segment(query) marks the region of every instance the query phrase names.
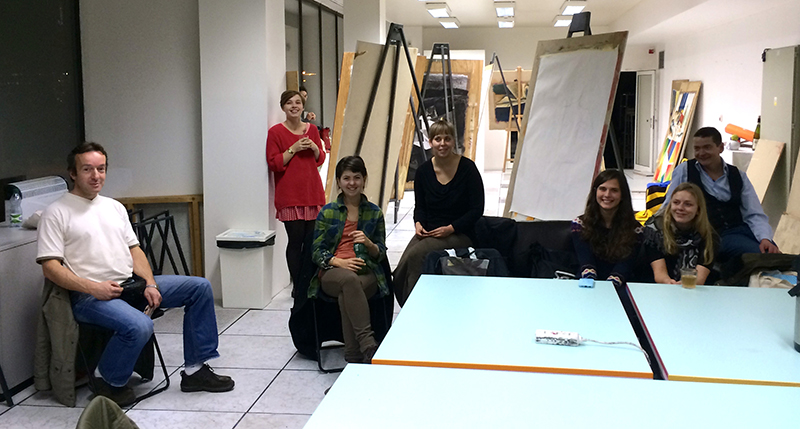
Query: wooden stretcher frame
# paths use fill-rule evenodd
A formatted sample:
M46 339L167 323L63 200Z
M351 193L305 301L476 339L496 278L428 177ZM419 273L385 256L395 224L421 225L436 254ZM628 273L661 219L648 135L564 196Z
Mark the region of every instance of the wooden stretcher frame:
M349 92L352 70L352 66L355 55L355 52L345 52L343 55L337 100L334 123L331 141L331 149L329 155L329 164L325 190L328 198L328 202L331 202L331 190L335 186L334 182L335 176L335 160L338 160L339 151L342 135L345 109Z
M592 49L601 49L616 48L618 53L616 67L609 97L603 131L597 153L593 177L599 173L612 111L628 34L627 30L619 32L596 35L544 41L539 42L531 73L531 78L528 91L528 104L532 102L535 93L536 83L542 56ZM519 170L520 163L515 161L515 167L512 172L505 204L504 217L512 217L516 215L509 210L513 201L517 175ZM534 109L529 105L525 110L520 132L518 138L516 152L518 161L522 151L525 133L528 123L529 113Z
M513 115L509 114L509 121L498 121L496 115L497 102L506 95L494 94L493 87L496 84L502 84L503 82L501 74L499 70L494 70L489 85L489 94L488 99L489 107L489 129L493 130L518 131L516 123ZM516 94L523 94L525 86L530 84L532 70L525 70L518 66L515 70L504 70L503 74L505 77L507 85L512 92ZM513 99L513 105L517 106L518 100ZM522 119L519 121L521 126ZM523 111L520 116L524 115Z
M465 116L464 155L472 160L475 159L480 112L480 100L483 72L483 60L451 60L452 75L466 75L468 79L468 104ZM399 188L397 194L397 199L403 199L414 136L414 128L413 115L409 106L407 113L406 125L404 131L399 160L398 180ZM416 61L415 72L418 82L422 82L429 60L424 56L418 56ZM442 74L442 61L435 61L431 66L430 74ZM415 94L413 94L415 105L419 102Z

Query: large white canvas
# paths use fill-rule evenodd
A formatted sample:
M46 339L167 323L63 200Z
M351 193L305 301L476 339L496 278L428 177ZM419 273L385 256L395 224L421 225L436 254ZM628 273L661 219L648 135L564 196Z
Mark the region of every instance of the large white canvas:
M515 164L516 174L515 187L510 211L544 220L559 220L572 219L583 212L587 195L596 171L601 142L606 132L605 123L618 60L618 49L587 49L576 51L541 56L533 96L530 104L522 149Z

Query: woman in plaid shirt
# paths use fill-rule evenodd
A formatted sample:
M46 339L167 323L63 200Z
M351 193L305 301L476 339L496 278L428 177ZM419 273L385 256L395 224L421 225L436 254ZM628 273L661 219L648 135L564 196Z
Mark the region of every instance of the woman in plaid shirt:
M389 292L385 273L379 263L386 257L384 216L380 208L367 200L363 192L367 174L363 159L357 156L348 156L339 161L335 171L337 184L342 191L336 200L324 206L317 217L315 226L312 259L320 268L310 282L308 297L316 297L321 287L324 293L338 299L342 322L343 335L345 343L345 359L349 362L360 362L369 363L378 347L371 326L368 299L376 293L385 296Z

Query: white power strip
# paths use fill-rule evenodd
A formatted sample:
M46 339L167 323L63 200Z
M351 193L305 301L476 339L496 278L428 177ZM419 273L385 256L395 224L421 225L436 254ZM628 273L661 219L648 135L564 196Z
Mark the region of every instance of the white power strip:
M630 345L637 348L643 353L649 365L650 361L649 357L643 348L638 344L631 342L605 342L581 337L578 333L565 331L560 331L537 329L535 339L536 343L566 346L578 346L585 342L590 342L608 345L614 345L623 344Z
M578 333L573 332L538 329L537 328L535 341L538 343L567 346L579 346L583 340Z

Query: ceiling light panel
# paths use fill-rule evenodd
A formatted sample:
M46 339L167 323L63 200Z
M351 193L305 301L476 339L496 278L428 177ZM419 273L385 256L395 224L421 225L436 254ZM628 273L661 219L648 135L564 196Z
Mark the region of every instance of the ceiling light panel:
M571 24L572 16L565 16L559 15L557 16L556 16L553 22L554 22L554 27L567 27Z
M449 18L440 19L439 21L441 25L445 28L450 29L454 29L459 28L460 23L457 18L453 17Z
M427 3L426 6L427 11L435 18L448 18L452 16L449 7L446 3Z
M514 26L514 19L512 18L498 18L497 23L498 21L498 27L501 28L513 28Z
M494 6L496 10L496 17L513 17L515 13L515 2L511 1L511 2L506 1L504 2L495 2Z
M565 15L567 16L576 14L582 12L586 5L586 1L582 0L569 0L565 1L561 8L561 15Z

